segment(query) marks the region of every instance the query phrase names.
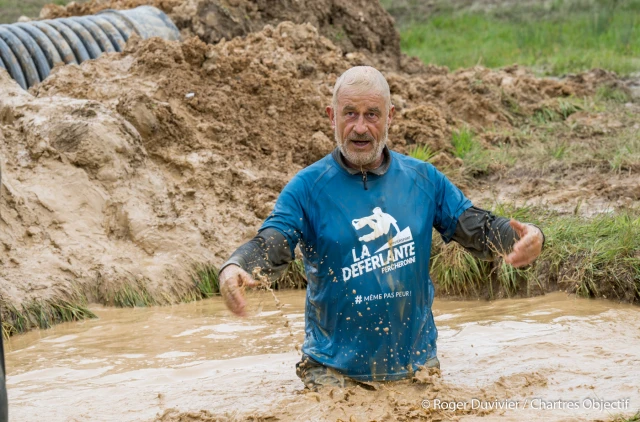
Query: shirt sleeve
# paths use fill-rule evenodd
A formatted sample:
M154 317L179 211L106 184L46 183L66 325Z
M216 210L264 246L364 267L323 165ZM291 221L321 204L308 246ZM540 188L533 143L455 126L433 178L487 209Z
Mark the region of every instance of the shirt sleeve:
M483 260L493 260L498 256L510 253L515 243L519 238L516 233L510 225L510 219L497 216L488 211L472 206L462 213L460 217L452 239L461 245L469 252L476 257Z
M259 232L253 239L239 247L225 263L220 269L221 272L227 265L237 265L250 274L252 274L256 268L264 275L268 276L271 280L275 280L286 270L288 263L294 259L287 242L284 236L278 231L270 227Z
M294 249L300 241L305 239L309 232L310 225L308 216L305 211L308 195L304 179L299 176L295 176L285 187L280 194L273 210L260 228L260 232L268 228L274 229L281 233L287 241L290 250L291 256L295 256Z
M430 165L431 175L430 179L434 182L435 192L434 197L436 209L435 210L434 227L441 235L444 242L447 243L452 239L460 216L465 210L473 205L464 195L460 189L450 182L448 178L434 167Z

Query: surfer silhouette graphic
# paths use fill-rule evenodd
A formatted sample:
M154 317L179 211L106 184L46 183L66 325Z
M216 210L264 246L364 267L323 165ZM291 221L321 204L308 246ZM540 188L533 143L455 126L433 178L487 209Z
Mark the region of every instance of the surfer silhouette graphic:
M352 224L356 230L362 229L366 226L368 226L374 231L359 238L360 242L368 242L378 238L380 236L388 234L392 224L396 231L396 236L400 231L396 219L389 214L382 212L380 207L373 208L373 215L353 220Z

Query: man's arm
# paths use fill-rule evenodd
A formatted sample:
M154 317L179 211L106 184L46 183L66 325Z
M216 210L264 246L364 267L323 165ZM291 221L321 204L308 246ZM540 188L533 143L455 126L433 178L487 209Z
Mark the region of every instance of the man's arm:
M544 233L536 226L497 216L488 211L472 206L463 212L459 217L457 226L452 238L478 259L492 260L499 256L505 257L505 262L517 267L527 265L535 260L540 253L544 242Z
M305 181L302 177L296 176L288 183L280 194L272 212L264 222L256 237L236 250L231 257L221 268L219 279L220 292L228 308L235 314L241 316L246 315L244 291L245 287L255 287L260 284L251 276L257 267L261 273L273 278L283 271L288 263L293 260L294 249L309 231L309 221L304 210L304 205L307 200L307 190Z
M245 301L243 291L244 287L254 287L258 285L252 275L255 269L259 270L261 274L267 275L272 279L277 277L285 270L288 263L293 260L291 250L284 235L274 228L266 228L258 233L253 239L239 247L222 267L219 276L220 292L228 308L236 315L245 316Z
M251 275L257 267L263 275L265 275L272 279L279 277L284 271L289 263L293 260L287 240L279 231L272 228L266 228L258 233L253 239L239 247L223 265L220 270L223 271L228 265L236 265Z

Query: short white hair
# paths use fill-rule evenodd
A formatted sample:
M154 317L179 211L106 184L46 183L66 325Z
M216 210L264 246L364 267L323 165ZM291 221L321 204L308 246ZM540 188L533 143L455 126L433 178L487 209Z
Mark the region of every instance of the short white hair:
M337 109L339 91L344 85L357 88L363 92L373 90L379 92L385 100L385 105L388 111L391 106L391 100L390 89L387 81L380 71L370 66L357 66L349 69L342 74L337 80L334 86L332 102L332 108Z

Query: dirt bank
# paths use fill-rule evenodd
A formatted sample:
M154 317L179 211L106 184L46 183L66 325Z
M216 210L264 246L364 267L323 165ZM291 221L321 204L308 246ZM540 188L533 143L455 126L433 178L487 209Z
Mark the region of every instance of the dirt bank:
M56 68L45 82L25 93L4 72L0 72L0 139L4 166L1 240L4 247L1 296L10 309L36 309L33 323L23 322L24 327L37 326L39 318L51 318L41 303L33 306L33 300L86 299L111 304L166 303L198 297L188 272L193 262L221 264L235 247L252 236L271 209L280 190L297 171L327 154L335 145L323 110L330 100L332 85L339 74L353 65L372 64L369 53L384 50L383 46L347 53L311 25L286 22L231 40L208 45L196 36L182 42L131 39L124 53L107 54L82 64ZM536 78L518 66L493 72L481 67L450 73L444 68L418 66L410 73L386 69L398 115L390 131L390 147L403 153L418 145L426 145L437 154L433 163L454 168L463 164L451 154L451 127L506 128L539 109L559 107L558 99L573 95L591 95L599 84L615 82L615 76L599 70L562 81ZM67 10L94 12L100 3L70 5Z

